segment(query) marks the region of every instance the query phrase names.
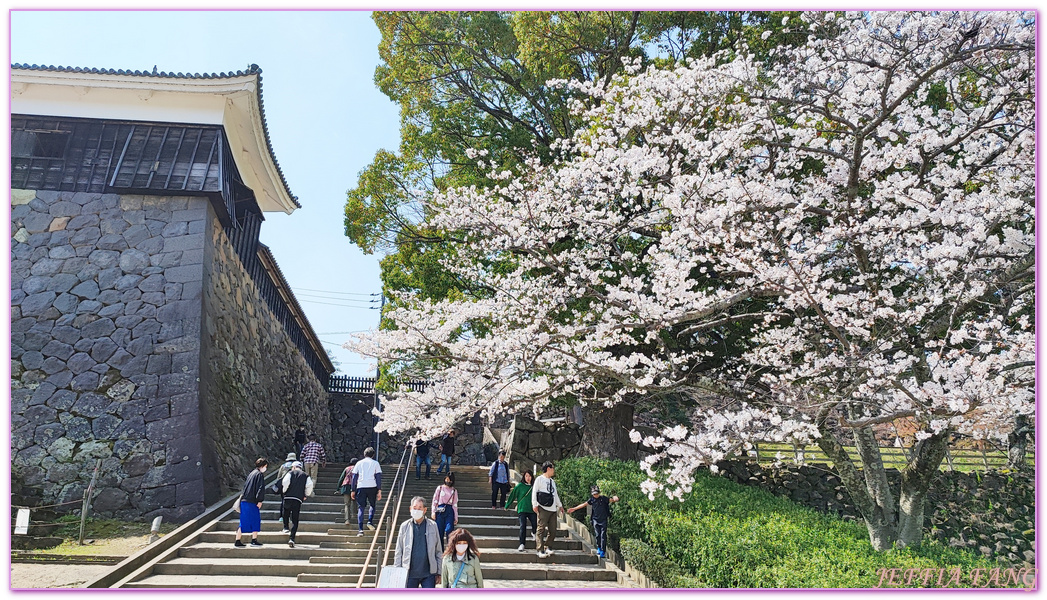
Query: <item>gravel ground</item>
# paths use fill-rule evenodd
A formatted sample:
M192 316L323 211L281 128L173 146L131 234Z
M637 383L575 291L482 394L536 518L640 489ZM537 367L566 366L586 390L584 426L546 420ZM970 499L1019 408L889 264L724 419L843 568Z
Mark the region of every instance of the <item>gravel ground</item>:
M64 588L81 587L87 582L99 576L112 569L112 565L49 564L17 563L11 563L11 589L40 588Z

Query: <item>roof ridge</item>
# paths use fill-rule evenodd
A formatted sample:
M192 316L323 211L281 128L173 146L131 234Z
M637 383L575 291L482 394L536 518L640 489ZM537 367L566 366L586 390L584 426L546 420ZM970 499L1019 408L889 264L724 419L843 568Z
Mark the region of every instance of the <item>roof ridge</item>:
M18 63L11 63L12 70L21 70L68 73L81 73L163 78L168 79L226 79L254 75L259 79L256 91L264 139L271 158L286 192L297 207L301 208L298 198L292 193L273 149L264 108L262 92L262 70L258 65L253 63L248 66L246 70L232 72L210 73L176 73L157 71L155 65L153 71L125 70L59 66Z

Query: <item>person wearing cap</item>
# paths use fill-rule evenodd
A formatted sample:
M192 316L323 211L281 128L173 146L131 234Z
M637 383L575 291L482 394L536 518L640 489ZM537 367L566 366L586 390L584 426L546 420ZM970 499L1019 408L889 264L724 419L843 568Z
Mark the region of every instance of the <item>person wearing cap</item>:
M283 479L287 473L291 471L293 463L298 459L294 451L287 454L283 464L279 467L276 480L272 487L272 491L280 494L281 498L280 517L283 522L283 533L288 533L289 529L288 523L284 516L284 490L282 486Z
M290 522L289 539L288 543L289 547L295 547L295 536L299 525L300 511L303 503L308 496L312 494L314 482L302 469L302 462L294 461L290 472L285 475L282 481L282 488L284 492L284 499L283 518L285 523Z
M498 508L503 507L508 497L510 489L509 466L505 459L507 453L503 450L499 452L498 459L491 466L489 472L489 480L492 490L491 500L492 508Z
M610 514L610 504L619 501L618 496L607 497L602 495L598 486L593 484L590 497L587 501L567 510L568 514L588 506L592 506L590 517L593 526L595 539L597 544L597 553L600 558L605 557L607 528Z

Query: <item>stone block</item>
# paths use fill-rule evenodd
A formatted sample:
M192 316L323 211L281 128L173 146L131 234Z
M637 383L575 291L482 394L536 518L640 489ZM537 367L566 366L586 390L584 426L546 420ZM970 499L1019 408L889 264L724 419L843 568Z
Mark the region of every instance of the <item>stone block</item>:
M57 357L64 361L68 359L73 353L73 347L70 345L57 340L52 339L43 347L41 351L44 356L51 357Z
M204 247L204 234L194 234L175 237L164 238L163 252L178 252L190 250L200 249Z
M96 265L101 269L107 269L115 267L119 264L120 256L120 252L113 250L108 250L98 249L91 252L88 257L89 262Z
M112 235L120 236L122 234L128 229L129 225L126 221L121 218L104 218L99 224L101 233L105 236Z
M118 268L103 268L98 275L97 284L100 290L114 291L113 289L117 280L123 275L122 270Z
M144 303L152 305L154 308L165 303L166 298L162 292L148 292L142 294L142 300ZM140 310L138 314L143 314Z
M92 371L89 371L75 376L70 383L70 388L75 391L84 391L97 389L99 378L98 374Z
M66 228L68 230L79 230L84 228L100 226L100 218L95 214L83 214L74 217L67 223Z
M69 411L76 415L91 418L99 417L106 413L106 409L111 401L108 398L100 394L92 392L79 394L79 397ZM97 374L91 373L93 375L97 378Z
M123 509L129 506L129 498L127 493L117 488L108 487L101 490L92 502L92 510L99 513L107 513Z
M123 237L128 245L131 247L135 247L142 242L151 237L148 227L143 223L130 226L127 230L123 232Z
M176 484L176 494L177 506L181 507L189 505L192 503L204 503L204 484L202 479L191 481L187 481Z
M154 406L147 409L143 416L146 423L150 423L156 421L169 418L171 416L169 407L166 403Z
M53 285L54 277L40 276L32 276L22 279L21 289L27 294L35 294L45 291L49 285ZM73 283L75 284L76 280L74 276Z
M56 297L56 293L49 291L29 295L20 303L20 311L23 316L31 316L42 315L46 309L51 307Z
M49 232L65 231L67 225L71 218L72 217L61 217L53 219L48 229Z
M167 281L164 275L160 274L153 274L138 283L138 289L144 292L156 292L163 291Z
M100 290L96 281L87 280L77 285L70 290L70 293L82 298L89 299L96 299Z
M30 271L31 275L44 276L54 275L60 272L68 259L63 259L46 258L39 260L32 265Z
M126 273L131 273L135 274L139 273L144 269L148 267L150 263L149 259L149 255L142 251L137 249L129 249L122 252L119 263L122 270Z
M83 300L78 304L76 312L78 314L97 314L103 307L102 303L95 300Z
M67 259L76 257L75 249L70 246L63 245L48 249L48 257L54 259Z
M95 439L100 440L111 439L118 427L121 423L121 419L115 416L107 414L92 420L92 431Z
M80 281L96 280L100 270L96 265L88 264L86 257L67 260L64 269L71 273L75 271ZM79 263L79 267L73 267L73 263Z
M113 285L114 289L122 291L128 291L134 288L134 291L140 293L135 287L142 281L142 277L137 274L127 274L118 278Z
M104 306L98 313L98 316L112 319L116 319L122 317L125 306L123 303L117 303Z
M175 221L167 224L161 231L161 235L166 238L176 237L186 235L188 234L188 223L179 221Z
M22 354L21 361L23 368L27 370L40 369L43 365L44 361L44 357L42 353L38 351L27 351Z
M120 369L120 374L125 377L129 378L136 375L144 373L147 365L148 356L137 356L130 359Z
M118 348L118 345L110 339L106 338L102 338L93 344L90 353L90 357L98 363L104 363L111 358Z
M146 373L158 375L170 373L171 369L171 355L162 352L167 352L161 348L163 343L155 347L156 351L162 353L149 356L146 371Z
M31 406L21 414L31 425L38 426L53 423L57 420L57 412L53 409L43 404Z
M152 256L159 254L163 251L164 245L164 238L158 236L154 236L143 240L135 245L135 248L144 252Z
M55 372L48 377L46 381L53 384L58 388L63 388L68 387L74 375L63 366L63 370ZM45 368L47 365L48 361L53 360L48 358L45 362Z
M94 246L101 236L100 229L96 226L88 226L77 230L72 236L68 242L75 247L80 246Z
M72 407L77 398L76 394L70 390L64 389L58 389L46 402L47 405L57 410L65 411Z
M72 202L61 201L50 204L49 211L50 217L71 217L79 215L81 212L81 206Z
M59 273L50 278L49 282L47 284L47 290L54 292L59 294L69 292L73 287L79 283L79 278L73 273Z
M124 417L124 419L112 433L112 437L116 439L125 439L138 440L143 439L146 434L146 424L141 414L128 417ZM126 406L131 403L123 405Z
M170 267L165 270L164 275L169 282L181 283L200 280L202 277L202 267L198 265L189 265L187 266Z
M50 226L52 219L51 215L36 212L35 211L22 219L22 226L31 234L45 232Z
M100 318L83 326L80 332L84 338L91 338L96 339L106 337L112 334L116 329L114 322L110 319L104 318Z
M106 395L116 401L123 402L129 401L136 388L135 384L128 380L122 380L112 385L106 393Z
M126 347L131 354L137 357L146 357L153 352L154 348L152 340L153 335L159 330L159 325L153 321L145 321L134 329L135 338Z

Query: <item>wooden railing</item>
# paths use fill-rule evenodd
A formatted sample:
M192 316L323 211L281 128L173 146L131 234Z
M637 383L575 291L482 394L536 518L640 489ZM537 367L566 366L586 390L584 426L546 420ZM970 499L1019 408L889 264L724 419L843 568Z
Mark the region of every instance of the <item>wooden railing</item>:
M375 391L375 377L358 377L342 375L333 375L329 378L328 391L332 393L354 393L373 394ZM412 391L423 391L430 383L426 381L402 381L396 383L400 388Z
M969 471L1007 468L1008 458L1005 451L963 448L948 448L946 452L946 457L940 468L949 471ZM751 452L747 457L743 455L738 458L754 458L761 463L771 463L779 460L794 464L802 461L807 464L816 463L832 463L829 458L818 446L810 446L802 448L783 443L760 442L756 444L756 457ZM909 457L909 449L904 447L880 446L880 453L885 467L899 469L906 465ZM852 446L844 446L851 457L857 457L857 448ZM1034 466L1034 454L1030 452L1026 456L1026 461L1030 466Z

